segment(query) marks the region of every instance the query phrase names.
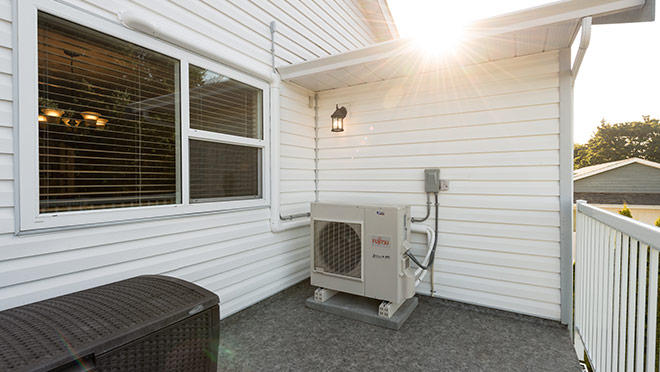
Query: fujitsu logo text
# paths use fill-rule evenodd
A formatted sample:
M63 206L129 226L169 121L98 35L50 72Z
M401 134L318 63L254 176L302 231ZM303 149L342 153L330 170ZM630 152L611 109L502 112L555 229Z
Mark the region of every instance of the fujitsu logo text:
M372 244L375 245L388 245L390 244L389 240L383 239L381 238L383 237L379 237L375 238L372 238Z

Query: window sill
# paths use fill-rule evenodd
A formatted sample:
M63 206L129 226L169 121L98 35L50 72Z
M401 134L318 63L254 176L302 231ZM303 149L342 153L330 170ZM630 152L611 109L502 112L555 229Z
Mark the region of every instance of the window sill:
M264 198L260 199L194 204L186 204L127 208L70 212L56 213L44 215L39 215L32 221L22 221L21 228L15 235L27 235L70 230L76 230L88 228L154 221L167 219L193 217L198 216L230 213L251 210L267 209L271 205Z

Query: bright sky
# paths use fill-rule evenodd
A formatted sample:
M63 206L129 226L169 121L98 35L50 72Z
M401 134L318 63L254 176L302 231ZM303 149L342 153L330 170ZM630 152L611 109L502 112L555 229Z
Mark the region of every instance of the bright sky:
M603 117L610 123L642 120L642 115L649 115L653 118L660 118L660 21L658 12L656 9L656 22L614 25L592 25L591 41L575 84L574 97L574 142L579 143L587 142Z
M648 23L613 25L593 25L590 45L575 84L574 137L575 143L586 143L602 118L611 123L642 120L642 115L649 115L653 118L660 118L660 18L656 22ZM482 0L460 1L436 0L387 0L401 37L413 37L435 33L456 35L456 28L475 20L553 2L549 0ZM574 45L575 50L579 42L578 38Z

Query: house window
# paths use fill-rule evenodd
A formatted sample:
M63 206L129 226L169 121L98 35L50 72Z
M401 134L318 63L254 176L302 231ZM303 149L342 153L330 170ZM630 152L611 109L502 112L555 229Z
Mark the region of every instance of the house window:
M215 72L190 64L189 69L190 126L195 131L195 138L189 141L190 163L190 202L195 203L235 198L261 198L260 182L262 151L259 144L247 139L262 139L261 105L262 99L261 90L231 79ZM218 139L225 143L212 142Z
M41 12L38 21L39 151L39 209L41 213L155 205L180 203L181 190L176 187L180 182L180 172L177 168L179 149L180 107L178 70L179 62L175 59Z
M191 202L198 202L211 201L228 198L260 197L261 191L259 185L261 150L253 147L240 146L228 144L194 140L190 140L190 188Z
M19 40L37 42L38 49L22 48L19 52L19 65L26 66L20 76L22 87L37 87L38 100L23 99L19 102L21 143L21 159L35 159L21 166L21 229L50 228L232 209L267 206L265 177L268 154L268 133L264 125L264 101L269 97L266 83L184 50L108 22L76 24L86 15L58 3L50 3L48 13L35 9L37 17L32 29L37 31L30 40L26 32L19 33ZM28 14L30 7L22 3L18 13ZM30 66L36 67L37 75L29 74Z
M190 64L189 71L190 99L190 128L250 138L262 139L261 106L261 90L221 75L210 70L201 68Z

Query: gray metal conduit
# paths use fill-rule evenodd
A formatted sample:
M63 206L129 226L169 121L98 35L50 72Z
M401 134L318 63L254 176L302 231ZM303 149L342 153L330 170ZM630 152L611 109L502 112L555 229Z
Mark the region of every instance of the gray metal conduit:
M427 212L425 217L423 218L418 218L412 217L411 220L412 223L417 223L426 221L429 217L431 212L431 207L432 203L430 199L430 194L431 193L427 192Z
M298 218L310 217L311 215L311 213L307 212L305 213L293 214L284 216L280 215L280 219L284 221L289 221Z

